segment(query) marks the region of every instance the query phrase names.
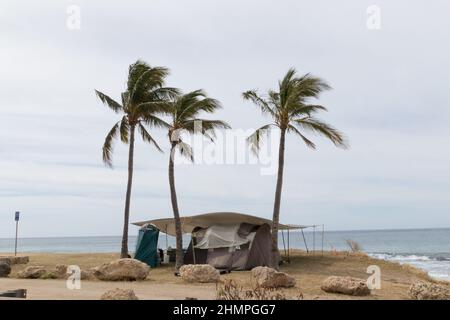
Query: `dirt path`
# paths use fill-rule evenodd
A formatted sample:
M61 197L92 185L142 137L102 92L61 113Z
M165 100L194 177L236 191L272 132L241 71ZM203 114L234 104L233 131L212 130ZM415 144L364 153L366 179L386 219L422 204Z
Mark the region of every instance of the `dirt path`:
M18 279L6 279L2 278L0 281L0 291L16 289L27 289L28 299L71 299L73 300L84 299L88 300L93 299L99 299L105 291L116 288L129 289L133 289L140 299L184 299L187 297L202 299L214 299L215 295L215 285L194 285L165 283L167 284L156 283L152 281L138 282L111 282L89 281L82 281L81 290L71 290L67 289L65 280L40 280Z

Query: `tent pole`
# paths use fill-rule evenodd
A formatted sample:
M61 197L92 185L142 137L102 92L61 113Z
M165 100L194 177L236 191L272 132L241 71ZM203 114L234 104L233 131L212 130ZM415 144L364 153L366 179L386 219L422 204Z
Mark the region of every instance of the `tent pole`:
M290 236L289 229L287 229L287 253L288 263L290 263L290 257L289 253L290 247Z
M324 253L324 224L322 224L322 236L321 243L322 249L321 247L322 255L323 257Z
M304 235L303 228L299 230L301 230L301 231L304 243L305 244L306 252L309 253L309 251L306 240Z
M195 250L194 246L195 247L194 239L195 239L194 235L192 232L191 235L192 248L193 256L193 262L195 266L196 263Z
M315 237L316 229L316 225L314 225L313 230L313 254L315 254Z
M283 245L285 257L287 254L286 247L285 243L284 232L285 231L281 230Z
M168 234L167 233L168 227L166 224L166 230L165 234L166 242L166 253L168 249Z

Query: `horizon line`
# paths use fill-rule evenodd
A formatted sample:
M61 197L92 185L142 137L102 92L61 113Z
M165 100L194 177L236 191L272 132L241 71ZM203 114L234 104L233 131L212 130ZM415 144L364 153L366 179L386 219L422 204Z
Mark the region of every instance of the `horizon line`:
M324 229L324 233L331 232L364 232L387 231L408 231L431 230L443 230L450 229L450 227L425 227L423 228L404 228L382 229L350 229L342 230ZM18 239L43 239L64 238L91 238L96 237L96 238L119 237L123 237L120 235L83 235L81 236L42 236L22 237L18 237ZM316 232L318 233L322 232L321 225L317 225ZM312 227L304 228L305 232L313 232ZM5 238L0 236L0 240L5 240L16 239L13 237ZM297 230L293 230L289 232L301 232ZM130 236L134 237L137 235L132 235ZM165 233L161 231L162 234L166 234Z

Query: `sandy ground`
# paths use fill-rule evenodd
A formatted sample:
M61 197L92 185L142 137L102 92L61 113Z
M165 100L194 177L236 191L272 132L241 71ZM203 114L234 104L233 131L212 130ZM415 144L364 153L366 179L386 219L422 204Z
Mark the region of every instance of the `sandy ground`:
M424 273L410 266L373 259L363 254L333 253L326 252L323 256L319 253L314 254L297 251L291 254L291 263L286 263L281 267L281 271L289 273L297 279L297 288L283 289L283 293L287 296L294 297L301 295L306 299L408 299L407 290L412 283L419 280L433 281ZM28 289L28 299L98 299L107 290L117 288L132 288L140 299L183 299L187 298L208 299L214 299L216 294L216 284L187 284L173 274L173 265L152 269L147 280L139 282L106 282L96 280L92 281L82 280L80 291L67 289L65 280L39 280L17 279L17 272L23 269L26 265L15 265L9 278L0 278L0 291L16 289ZM322 281L330 275L351 276L366 279L370 275L365 272L370 265L378 265L381 270L381 289L372 291L371 295L364 298L325 293L320 288ZM78 265L84 270L112 260L119 257L115 254L30 254L30 265L39 265L54 268L56 264ZM252 284L249 271L236 271L220 277L224 279L234 279L239 286L250 288Z

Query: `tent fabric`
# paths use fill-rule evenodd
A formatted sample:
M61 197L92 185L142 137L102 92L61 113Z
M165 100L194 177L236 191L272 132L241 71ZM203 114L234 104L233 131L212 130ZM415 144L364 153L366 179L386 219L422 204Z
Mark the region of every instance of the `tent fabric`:
M258 225L253 225L246 223L241 224L225 226L224 225L214 226L207 228L196 228L195 235L191 241L184 259L185 264L197 263L198 264L205 263L209 264L218 269L235 270L247 270L257 266L266 266L270 265L271 253L271 238L270 227L268 224ZM222 241L225 233L227 241L219 243L227 246L216 245L216 241L215 237L218 232L222 234Z
M241 237L238 233L240 227L240 223L235 225L215 225L208 227L203 237L195 246L195 248L204 249L208 249L223 248L239 246L249 242L250 240L246 238Z
M159 235L159 230L152 226L145 226L139 230L138 239L136 247L135 257L134 258L145 263L151 267L156 267L159 262L159 256L157 246Z
M215 212L213 213L208 213L192 216L181 217L182 231L184 233L191 233L195 227L207 228L211 226L220 224L225 225L246 223L252 225L258 225L267 224L272 227L272 222L271 220L241 213L229 212ZM136 222L132 224L142 226L149 224L153 225L161 231L170 235L175 236L175 226L173 218L167 218L163 219L159 219ZM307 226L283 224L278 225L279 230L290 230L307 228Z
M266 224L260 227L255 234L254 238L251 244L245 267L245 269L251 269L257 266L270 266L271 258L271 250L272 246L271 237L270 226ZM277 259L280 260L280 258Z

